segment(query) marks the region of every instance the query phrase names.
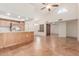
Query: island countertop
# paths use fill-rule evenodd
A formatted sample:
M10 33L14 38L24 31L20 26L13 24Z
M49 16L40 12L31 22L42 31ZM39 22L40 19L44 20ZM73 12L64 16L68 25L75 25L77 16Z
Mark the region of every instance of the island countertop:
M28 32L24 31L20 31L18 32L0 32L0 48L4 48L12 46L21 44L25 43L29 43L33 41L34 39L34 32Z
M35 33L32 31L7 31L5 32L0 32L1 33L13 33L24 32L28 32L26 33L31 32Z

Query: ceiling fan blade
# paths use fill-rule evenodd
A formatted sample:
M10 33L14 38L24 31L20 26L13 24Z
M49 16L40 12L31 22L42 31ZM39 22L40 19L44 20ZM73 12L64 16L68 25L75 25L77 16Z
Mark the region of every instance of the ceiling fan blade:
M47 7L43 7L43 8L40 9L42 10L46 8Z
M42 3L43 5L47 5L47 3Z
M48 10L49 11L51 11L50 7Z
M56 5L52 5L52 7L58 7L60 5L54 4Z

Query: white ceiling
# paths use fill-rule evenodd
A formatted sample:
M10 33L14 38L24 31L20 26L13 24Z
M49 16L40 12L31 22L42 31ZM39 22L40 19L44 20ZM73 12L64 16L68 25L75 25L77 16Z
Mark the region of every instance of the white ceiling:
M18 16L21 16L22 19L28 19L30 17L30 18L34 19L34 18L39 18L39 19L43 17L45 17L46 18L47 16L49 16L49 18L53 16L53 10L50 12L48 10L45 9L45 10L39 10L45 5L42 4L41 3L0 3L0 15L7 16L7 18L10 17L10 18L18 19L19 21ZM70 14L69 15L71 15L74 12L75 13L75 11L74 11L74 6L75 4L72 3L72 4L60 4L60 6L59 7L61 7L61 8L64 7L65 8L65 7L71 11L69 12ZM11 15L9 16L6 15L6 13L11 13ZM55 12L54 15L57 13ZM52 13L50 14L50 13ZM58 17L56 16L56 17ZM54 11L55 11L55 10ZM70 12L71 12L71 13ZM2 16L1 16L2 17ZM54 17L55 18L55 17Z
M44 12L40 10L42 6L43 8L43 5L42 4L34 3L0 3L0 15L6 15L6 13L10 13L12 14L8 17L17 18L17 16L22 16L20 17L25 18L32 17L30 18L36 17L40 17L38 16L46 13L45 9Z

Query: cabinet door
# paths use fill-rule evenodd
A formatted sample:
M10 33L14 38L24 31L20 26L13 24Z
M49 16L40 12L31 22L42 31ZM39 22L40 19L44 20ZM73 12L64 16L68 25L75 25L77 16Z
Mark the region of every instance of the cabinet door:
M3 36L5 37L4 40L5 40L4 43L4 47L8 47L11 46L16 45L16 38L15 40L16 36L15 38L14 32L13 34L11 33L7 33Z
M0 34L0 48L3 48L4 44L3 36L4 35Z
M16 39L17 37L16 42L17 43L18 41L18 44L23 43L27 43L29 39L27 35L28 34L23 32L21 33L18 34L18 32L16 36L17 36Z
M16 43L16 44L20 44L20 43L24 42L23 33L18 32L20 33L18 34L19 33L14 34L16 35L15 37L16 41L15 39Z
M10 21L6 21L0 20L0 26L6 26L10 26ZM6 24L7 25L5 25L5 24Z
M15 35L17 36L16 43L18 42L19 43L28 43L34 39L34 37L32 33L27 33L29 32L25 33L27 32L23 32L21 33L17 34L19 35Z
M33 40L34 38L34 34L32 33L28 33L26 34L25 35L25 41L27 41L27 43Z

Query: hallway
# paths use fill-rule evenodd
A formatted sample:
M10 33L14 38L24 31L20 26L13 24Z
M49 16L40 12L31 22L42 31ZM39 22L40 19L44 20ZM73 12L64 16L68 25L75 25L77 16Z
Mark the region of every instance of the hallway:
M22 45L18 47L13 47L7 48L0 50L0 55L5 56L3 55L8 56L28 56L26 55L31 56L53 56L51 55L55 56L58 55L56 56L69 55L67 56L71 55L69 56L75 55L79 55L79 45L78 47L79 43L76 39L70 38L60 38L56 36L58 35L51 35L53 36L46 37L36 36L34 41L31 43L27 45L27 44L22 46Z

